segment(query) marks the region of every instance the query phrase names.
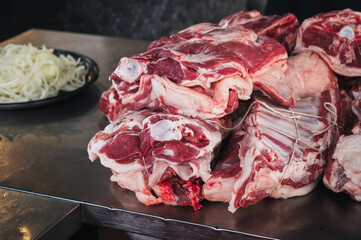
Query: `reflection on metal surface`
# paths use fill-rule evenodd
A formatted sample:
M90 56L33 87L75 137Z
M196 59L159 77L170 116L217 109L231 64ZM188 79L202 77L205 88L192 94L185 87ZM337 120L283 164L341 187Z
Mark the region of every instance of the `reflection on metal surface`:
M12 142L7 139L3 139L0 143L0 177L6 179L12 175L14 171L21 173L26 171L33 164L34 158L31 153L30 148L37 147L32 144L35 142L33 136L26 136L23 142L17 141L16 140ZM28 156L26 157L19 157L21 156Z
M71 129L66 129L59 123L56 122L47 124L39 125L34 125L28 126L24 125L20 126L9 126L1 127L0 125L0 141L4 139L6 139L12 142L17 138L20 138L28 134L31 134L40 138L41 137L46 137L53 136L57 138L59 142L60 141L62 140L62 134L67 135L75 135L80 133L80 132L77 128Z
M0 142L4 139L11 141L29 134L34 135L40 138L42 137L55 136L60 142L62 139L62 135L76 135L81 134L81 128L76 125L81 123L80 117L95 107L97 104L100 94L99 89L93 85L80 94L60 103L50 106L27 110L7 111L0 111Z
M9 190L1 189L0 187L0 239L21 239L28 240L36 238L45 232L56 228L59 223L71 212L72 212L78 204L58 200L41 197ZM77 221L81 221L80 216L79 219L72 219L74 225ZM68 231L68 229L62 229L62 231Z
M30 240L31 238L31 234L30 230L26 227L19 227L19 229L20 233L21 233L23 234L22 239L25 240Z

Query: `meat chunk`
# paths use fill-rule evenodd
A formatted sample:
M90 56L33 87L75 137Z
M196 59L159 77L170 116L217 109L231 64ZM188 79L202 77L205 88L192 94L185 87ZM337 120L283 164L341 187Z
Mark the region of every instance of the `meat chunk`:
M321 176L326 163L325 158L331 145L339 133L336 126L337 114L337 109L341 106L338 102L340 98L337 91L331 90L314 96L301 99L296 102L292 109L274 105L264 98L256 98L252 106L252 110L246 118L242 129L235 135L238 139L237 147L231 146L229 153L212 172L212 177L204 184L204 192L205 198L211 201L224 201L229 202L229 210L233 212L240 207L246 207L259 201L268 196L275 198L287 198L306 194L313 190ZM225 192L221 195L213 192L212 187Z
M267 197L282 198L305 195L314 189L324 170L327 156L334 150L344 122L345 106L349 99L339 92L336 73L346 76L360 76L361 70L359 32L360 14L349 9L317 15L305 21L298 32L294 55L288 56L286 49L290 51L294 46L298 22L293 13L280 16L262 16L258 11L238 12L221 20L220 24L200 23L170 36L152 42L146 52L129 57L123 57L110 77L113 86L102 95L98 107L108 117L110 124L91 139L88 146L88 154L92 162L99 157L102 164L112 171L111 180L123 188L133 191L140 202L149 205L163 203L170 205L191 206L196 210L202 206L198 203L203 200L229 202L229 211L234 212L240 207L246 207ZM355 157L358 153L354 141L359 141L361 121L355 127L353 136L342 137L328 165L324 180L326 185L336 191L346 191L359 201L360 193L359 158ZM219 155L215 158L229 126L228 118L235 116L245 108L246 113ZM361 95L355 86L352 109L357 118L361 116ZM349 149L356 150L354 155L348 153Z
M352 112L357 120L361 120L361 81L357 81L351 90L351 95L353 99L351 104L351 108ZM354 116L350 116L351 119Z
M144 107L165 110L172 113L204 119L219 118L234 111L238 105L238 100L248 100L254 89L262 90L282 104L289 106L293 104L293 94L285 76L286 69L287 53L280 43L270 38L263 36L259 36L252 31L240 26L223 28L217 25L208 23L202 23L188 28L169 37L165 37L151 43L147 51L129 58L122 58L110 78L121 99L121 104L131 110L138 110Z
M340 75L352 77L361 75L361 13L348 9L344 10L334 11L318 14L313 17L306 19L300 26L294 51L297 53L309 50L311 50L317 53L326 61L333 71Z
M110 87L107 91L103 92L100 99L98 103L98 107L101 112L107 117L109 121L113 121L120 117L126 110L122 105L118 94L114 87Z
M357 201L361 201L361 133L359 127L361 123L360 123L353 130L354 134L346 136L341 136L337 144L335 151L332 156L328 163L323 180L326 186L335 192L344 192L349 193L351 197Z
M240 25L248 29L252 30L259 35L267 36L276 40L282 44L286 49L287 51L291 51L295 45L297 32L299 25L298 21L295 15L291 13L288 13L281 16L277 15L267 16L262 16L258 10L254 10L245 12L243 11L238 12L224 18L220 21L219 25L224 27Z
M240 176L243 170L240 168L239 143L244 138L245 132L239 131L233 135L231 139L227 144L226 150L220 154L219 158L221 159L216 165L211 174L211 178L203 185L203 193L206 200L213 201L230 202L233 188L236 181Z
M307 52L295 55L289 57L287 62L288 66L286 74L287 79L291 82L293 89L295 98L297 99L315 95L315 94L331 89L338 89L337 77L334 73L329 67L316 53L310 52Z
M351 106L352 113L353 113L358 121L354 125L351 135L346 136L344 135L340 137L332 157L329 158L323 179L324 184L330 189L336 192L347 192L351 197L357 201L361 201L361 113L361 82L356 82L356 84L351 91L353 99ZM351 114L349 117L352 118Z
M104 166L112 170L111 181L116 182L122 187L135 192L139 201L148 205L163 203L171 205L189 205L197 209L201 206L197 203L203 198L200 184L210 178L211 164L214 154L220 143L225 132L220 129L219 125L226 125L226 122L218 121L207 122L170 114L153 112L146 110L137 112L130 112L123 114L121 119L114 121L103 130L96 134L89 143L88 148L89 158L93 161L98 157Z

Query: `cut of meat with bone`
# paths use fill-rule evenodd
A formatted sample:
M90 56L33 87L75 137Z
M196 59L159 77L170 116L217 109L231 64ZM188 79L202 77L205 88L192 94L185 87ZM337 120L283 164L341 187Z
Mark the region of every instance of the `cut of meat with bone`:
M354 134L346 136L341 136L337 144L335 151L332 156L328 161L328 163L323 179L324 184L330 189L336 192L344 192L349 193L351 197L357 201L361 201L361 133L360 129L361 121L355 127L353 131Z
M178 85L171 81L167 78L156 75L143 75L140 79L140 86L137 94L128 94L122 97L122 105L133 110L142 108L146 106L152 109L162 109L171 113L194 117L202 119L215 118L221 117L234 111L238 105L238 99L248 99L253 89L252 84L249 80L245 80L237 76L232 76L219 82L212 84L211 88L206 90L202 88L189 88Z
M337 111L331 105L337 108L342 105L337 103L339 96L338 92L331 90L312 97L304 98L296 101L295 106L291 109L274 105L263 98L255 98L252 108L243 125L244 130L239 130L237 146L238 151L230 150L224 161L219 161L220 166L215 168L210 179L204 185L204 196L211 201L229 201L229 210L233 212L240 207L246 207L259 201L268 196L275 198L287 198L306 194L314 189L323 171L325 164L325 157L334 138L337 138L338 131L335 125ZM212 187L228 191L221 195L212 193ZM234 187L227 186L229 182ZM236 149L233 145L229 147Z
M152 112L147 110L136 112L130 112L123 114L123 118L113 122L93 137L88 146L89 157L93 161L98 157L104 166L111 169L113 173L111 180L118 183L122 187L134 191L139 201L147 205L156 204L161 202L171 205L190 205L197 209L201 206L197 203L203 199L200 183L210 178L211 162L216 150L220 144L224 132L219 127L219 123L228 126L225 120L207 122L170 114Z
M121 99L120 101L119 96L115 88L111 87L101 95L101 97L98 103L98 107L101 112L110 120L108 121L113 121L119 118L126 110L125 108L122 108Z
M345 136L341 136L338 142L332 157L329 158L323 179L324 184L330 189L336 192L347 192L351 197L357 201L361 201L361 103L360 105L361 97L361 82L357 81L351 92L353 99L351 106L352 111L358 120L354 125L351 135Z
M198 203L203 199L229 203L229 211L234 212L239 208L254 204L267 197L278 198L288 198L307 194L314 189L321 177L328 163L323 181L331 190L348 192L354 199L361 201L361 175L359 146L361 131L361 121L354 125L354 135L342 136L337 145L337 139L342 133L346 112L352 110L350 129L357 119L361 120L361 82L351 90L353 100L338 88L338 74L348 77L361 76L361 13L347 9L317 15L304 21L300 28L296 18L292 13L281 16L262 16L258 11L238 12L221 20L219 24L205 23L197 24L175 34L152 42L144 53L121 58L110 78L112 85L110 89L102 94L98 106L110 121L109 125L93 137L87 146L90 161L100 159L101 164L112 171L111 180L123 188L133 191L139 201L147 205L163 203L168 205L191 206L196 210L202 206ZM232 135L226 139L229 129L233 129ZM290 57L287 52L293 49L296 40L296 45ZM231 119L239 123L231 126Z
M329 67L316 53L310 52L306 52L300 54L294 55L289 57L287 62L288 66L286 75L287 79L291 82L293 89L296 100L297 99L315 95L315 94L331 89L338 89L337 77Z
M294 51L298 53L299 52L312 50L319 54L328 64L332 69L335 72L343 76L347 76L352 77L361 75L361 13L347 9L345 10L335 11L315 15L315 16L305 20L301 25L297 36L296 45Z
M281 16L277 15L267 16L262 16L258 10L248 11L249 12L240 11L222 19L219 24L220 26L224 27L240 25L248 29L252 30L259 35L267 36L274 39L278 41L285 47L287 51L291 51L295 45L297 32L299 25L298 21L295 15L290 13L285 14Z
M243 138L245 134L241 131L234 134L229 142L227 142L227 147L225 151L221 152L219 157L221 160L217 163L215 167L212 171L212 175L210 179L203 185L203 193L206 200L213 201L229 202L231 199L231 195L234 185L236 181L239 177L243 170L240 167L239 144Z
M223 28L214 24L203 23L191 27L169 37L165 37L152 43L149 47L147 52L128 58L122 58L110 78L121 99L121 104L132 110L138 110L144 107L155 109L162 109L172 113L205 119L218 118L230 113L236 109L238 100L248 100L254 88L264 92L284 105L291 106L293 102L293 92L285 77L287 57L287 53L280 43L270 38L257 35L251 30L238 26Z

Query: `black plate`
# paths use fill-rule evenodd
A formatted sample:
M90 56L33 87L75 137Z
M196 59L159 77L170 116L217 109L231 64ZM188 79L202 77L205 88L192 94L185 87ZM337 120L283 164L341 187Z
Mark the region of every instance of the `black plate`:
M78 94L84 90L97 80L99 73L99 68L96 62L92 59L88 57L81 54L65 50L55 49L54 52L55 55L68 55L68 54L72 56L76 59L80 58L81 62L85 64L88 70L85 81L86 81L84 85L77 89L69 92L65 91L59 91L58 95L54 97L33 101L14 103L10 103L0 104L0 110L15 110L35 108L48 105L62 101L71 97Z

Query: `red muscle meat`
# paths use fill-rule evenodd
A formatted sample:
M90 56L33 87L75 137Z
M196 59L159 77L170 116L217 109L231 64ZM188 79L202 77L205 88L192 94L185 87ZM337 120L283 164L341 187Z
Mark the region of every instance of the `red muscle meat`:
M170 36L166 36L152 42L145 52L121 58L110 78L112 85L101 97L98 106L100 110L109 119L110 124L92 138L88 145L88 154L92 162L99 157L102 165L112 170L111 180L123 188L133 191L140 202L149 205L163 203L170 205L191 206L196 210L201 207L200 200L229 202L229 211L234 212L239 208L254 204L267 197L278 198L287 198L306 194L313 190L326 169L323 180L326 186L336 192L347 192L356 200L361 201L361 160L360 156L361 126L361 82L352 89L352 99L344 93L356 79L343 83L344 78L361 76L361 13L346 9L317 15L305 20L300 26L294 14L263 16L257 11L239 12L222 19L219 24L205 23L196 24ZM353 111L348 118L350 129L343 128L346 112ZM346 135L358 119L351 135L342 137L336 142L344 129ZM346 86L340 91L338 83ZM231 126L231 119L238 123Z
M220 161L220 167L216 167L212 172L212 176L205 184L203 189L205 198L212 201L222 201L229 202L229 210L233 212L240 207L246 207L259 201L268 196L275 198L286 198L303 195L313 190L321 176L325 165L325 157L339 133L335 123L337 110L341 107L339 101L340 97L338 91L330 90L314 96L297 100L293 108L288 109L284 107L274 105L263 98L256 98L251 111L245 121L242 129L235 135L238 139L237 146L230 146L231 150L225 160ZM214 188L223 192L223 194L215 193Z
M115 88L111 87L101 95L101 97L98 103L98 107L101 112L110 120L108 121L113 121L120 117L126 110L121 103L121 101L117 92Z
M242 172L240 165L239 150L240 148L239 143L243 140L245 133L240 130L233 135L231 139L227 144L226 150L221 153L220 160L212 171L211 173L212 175L210 179L203 185L203 192L205 199L211 201L215 201L228 202L231 200L233 188L236 181L240 176Z
M335 11L318 14L304 21L300 26L294 51L299 52L311 50L317 53L326 61L333 71L343 76L347 76L352 77L357 76L361 76L361 13L348 9Z
M323 179L324 184L330 189L336 192L344 192L348 193L351 197L357 201L361 201L361 137L361 133L360 128L361 122L354 127L352 135L345 136L341 136L337 144L335 151L332 156L329 160L325 172Z
M281 16L277 15L267 16L262 16L259 11L255 10L251 11L241 11L224 18L220 21L219 25L224 27L240 25L248 29L252 30L259 35L267 36L276 40L282 44L286 49L287 51L291 51L295 45L297 32L299 25L298 21L295 15L291 13L288 13Z
M356 117L358 121L357 121L352 130L352 134L346 136L344 135L340 137L334 152L329 158L323 179L324 184L330 189L336 192L347 192L355 201L361 201L361 114L361 84L359 81L351 91L353 99L351 106L352 112Z
M190 27L169 37L164 37L150 44L148 50L144 53L121 59L116 69L110 78L121 99L121 104L132 110L138 110L144 107L165 110L172 113L204 119L219 118L234 111L238 105L238 100L249 100L254 88L264 91L267 95L288 106L293 105L293 94L285 75L286 69L287 53L283 46L276 41L265 36L261 36L241 26L236 26L223 28L217 25L208 23L202 23Z
M93 161L98 158L104 166L112 170L111 180L118 183L122 187L134 191L139 201L148 205L162 203L173 205L189 205L197 209L201 206L197 203L203 198L200 184L210 177L210 168L215 149L219 147L224 132L218 126L227 122L208 122L171 114L159 113L144 110L137 112L130 112L123 114L123 117L114 121L103 130L96 134L89 143L88 148L89 158Z

